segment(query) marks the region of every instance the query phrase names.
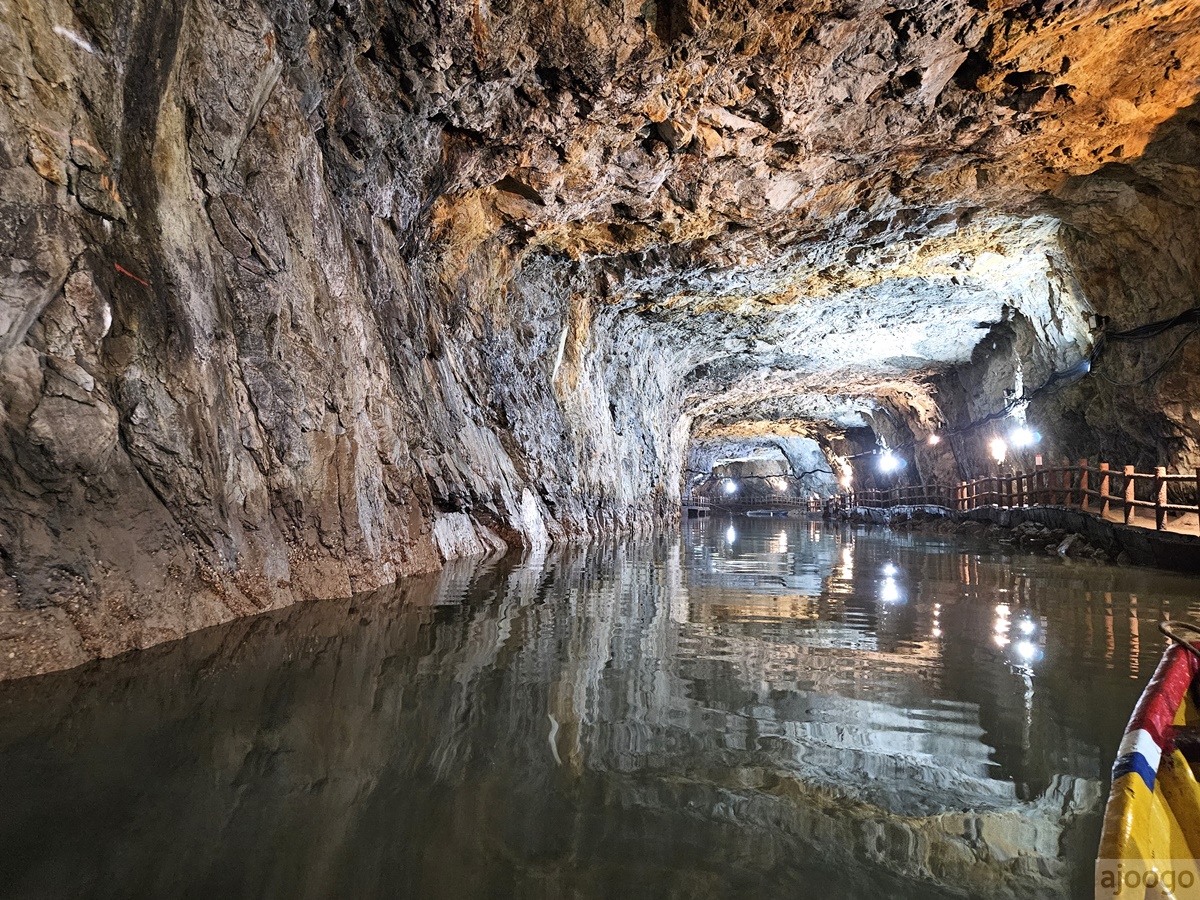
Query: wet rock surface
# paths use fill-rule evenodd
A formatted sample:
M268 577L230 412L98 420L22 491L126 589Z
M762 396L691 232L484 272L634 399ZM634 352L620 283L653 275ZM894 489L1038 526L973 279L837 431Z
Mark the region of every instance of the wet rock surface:
M0 366L0 677L36 672L169 639L203 626L307 598L345 596L466 554L642 525L673 515L692 430L783 419L911 433L935 421L964 422L1003 403L1016 372L1031 385L1089 352L1091 312L1129 326L1195 303L1199 128L1195 112L1200 36L1194 3L935 4L906 8L868 2L769 11L742 3L426 3L174 2L163 4L11 0L0 9ZM1162 380L1128 390L1089 380L1040 405L1070 426L1057 439L1064 453L1099 448L1182 462L1198 459L1189 348ZM1113 381L1132 380L1169 347L1169 340L1111 358ZM923 464L951 468L971 455L962 448Z

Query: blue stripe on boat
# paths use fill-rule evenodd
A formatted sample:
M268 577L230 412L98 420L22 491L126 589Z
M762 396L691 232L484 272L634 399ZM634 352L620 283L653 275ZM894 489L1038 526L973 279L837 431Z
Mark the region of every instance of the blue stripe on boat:
M1138 773L1149 790L1153 791L1157 772L1150 768L1148 761L1141 753L1135 752L1119 757L1114 764L1112 775L1113 781L1129 773Z

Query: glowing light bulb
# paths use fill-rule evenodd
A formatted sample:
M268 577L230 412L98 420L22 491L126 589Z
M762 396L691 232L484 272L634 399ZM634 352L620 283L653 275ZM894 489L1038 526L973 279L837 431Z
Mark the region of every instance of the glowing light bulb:
M928 436L927 443L932 446L939 444L941 439L939 435L932 434Z
M881 457L878 465L881 472L887 473L895 471L901 464L899 459L889 450L886 450Z
M1031 445L1037 441L1038 437L1035 433L1026 427L1023 426L1018 428L1010 434L1010 439L1015 447L1026 447Z
M1033 660L1037 652L1036 648L1030 641L1021 641L1016 644L1014 649L1019 657L1026 662Z
M734 494L737 490L737 482L730 480L725 483L724 489L727 494Z
M989 447L991 454L997 463L1003 463L1005 459L1007 451L1007 444L1000 438L995 438L990 442Z
M1033 622L1028 619L1023 619L1019 624L1019 628L1022 634L1029 636L1034 632L1036 627Z

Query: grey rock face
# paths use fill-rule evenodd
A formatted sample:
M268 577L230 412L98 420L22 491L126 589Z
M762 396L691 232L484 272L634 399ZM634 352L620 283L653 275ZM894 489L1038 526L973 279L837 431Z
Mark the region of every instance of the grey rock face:
M1017 361L1028 385L1089 351L1091 311L1129 326L1191 305L1198 281L1196 157L1197 11L1191 3L985 7L952 0L903 11L869 5L772 13L739 3L635 4L180 2L154 4L10 0L0 13L0 443L0 677L36 672L161 641L248 612L375 587L459 554L649 524L673 515L690 435L714 423L797 418L826 427L859 420L910 435L940 416L954 423L1001 404ZM1074 412L1064 452L1103 433L1113 448L1200 460L1183 363L1137 393L1138 415L1121 415L1127 397L1089 382L1051 401ZM995 328L1019 321L1027 338L988 352ZM1113 356L1114 381L1141 371L1138 357ZM951 471L974 451L927 462Z

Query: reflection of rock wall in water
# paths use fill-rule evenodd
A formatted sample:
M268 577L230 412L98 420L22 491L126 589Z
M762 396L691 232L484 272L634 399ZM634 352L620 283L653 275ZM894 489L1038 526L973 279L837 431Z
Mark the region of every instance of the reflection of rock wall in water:
M0 781L9 811L0 827L0 875L8 885L42 887L41 894L166 892L184 882L230 896L481 895L535 875L550 887L596 897L622 878L694 883L697 896L726 896L744 876L765 896L796 878L890 896L963 889L1020 896L1063 892L1067 874L1058 845L1097 800L1096 781L1059 775L1031 801L1018 800L1010 781L987 778L981 729L998 731L979 704L929 698L943 689L920 672L920 660L882 649L860 656L876 669L870 680L838 663L855 628L831 623L817 631L776 612L747 621L729 617L690 585L699 566L668 542L655 550L603 545L475 571L464 565L380 594L269 614L105 665L0 688ZM828 539L820 547L828 598L847 588ZM913 724L949 705L961 724L941 718L937 740L914 735ZM786 552L762 560L763 573L788 571ZM636 853L611 831L616 820L641 842ZM1051 734L1046 754L1073 753L1069 739ZM55 840L40 840L37 821L54 821Z

